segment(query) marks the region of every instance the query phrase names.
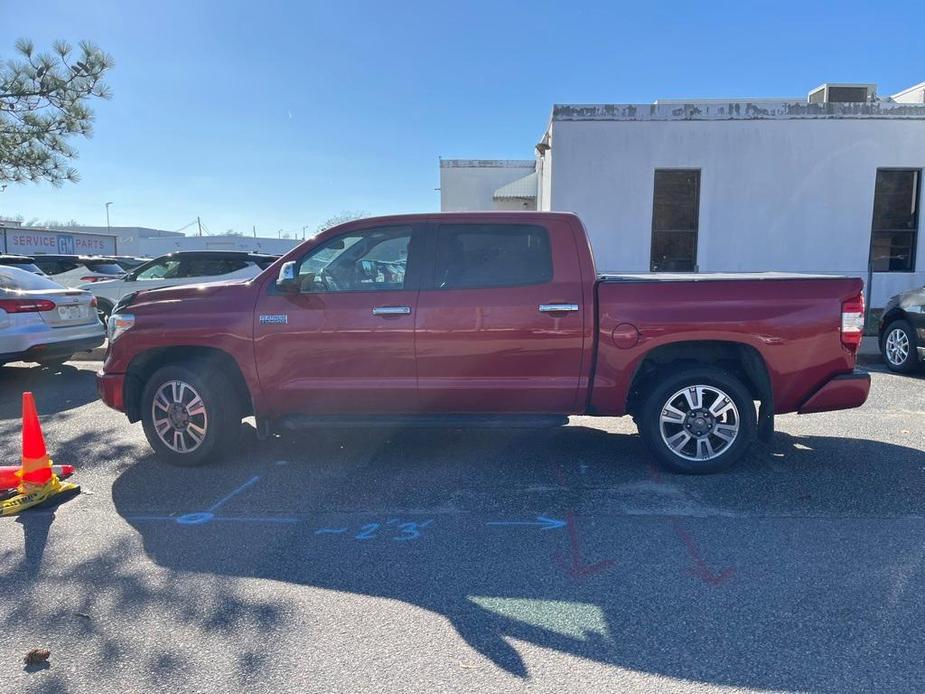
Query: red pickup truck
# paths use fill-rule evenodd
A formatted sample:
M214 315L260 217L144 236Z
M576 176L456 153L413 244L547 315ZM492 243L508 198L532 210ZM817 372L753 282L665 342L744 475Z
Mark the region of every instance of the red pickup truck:
M598 275L581 220L569 213L434 213L374 218L345 223L301 244L254 279L139 292L120 301L109 322L110 343L97 388L105 403L143 424L147 439L160 456L179 465L196 465L232 449L244 416L255 415L259 436L284 428L352 426L559 426L568 415L633 416L647 448L668 468L688 473L723 470L742 457L754 437L771 437L774 413L809 413L861 406L869 392L869 375L853 370L864 318L862 281L856 278L768 274Z

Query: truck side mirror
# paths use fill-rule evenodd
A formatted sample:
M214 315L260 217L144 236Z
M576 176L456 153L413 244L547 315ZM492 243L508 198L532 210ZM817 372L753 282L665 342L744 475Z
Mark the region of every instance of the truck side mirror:
M296 275L296 261L287 261L281 266L276 283L277 289L284 293L293 294L300 292L300 286L298 278Z

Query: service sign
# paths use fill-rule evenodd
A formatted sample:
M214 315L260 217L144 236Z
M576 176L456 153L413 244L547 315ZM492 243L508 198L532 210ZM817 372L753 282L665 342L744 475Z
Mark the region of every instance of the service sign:
M114 255L116 251L116 237L103 235L23 229L5 229L5 236L6 244L5 253L24 255L49 254L104 255Z

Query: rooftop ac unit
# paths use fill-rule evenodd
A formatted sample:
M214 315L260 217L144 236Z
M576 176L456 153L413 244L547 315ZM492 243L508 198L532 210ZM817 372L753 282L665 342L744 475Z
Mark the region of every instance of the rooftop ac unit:
M876 99L876 84L850 83L825 83L809 92L807 99L809 103L836 103L867 102Z

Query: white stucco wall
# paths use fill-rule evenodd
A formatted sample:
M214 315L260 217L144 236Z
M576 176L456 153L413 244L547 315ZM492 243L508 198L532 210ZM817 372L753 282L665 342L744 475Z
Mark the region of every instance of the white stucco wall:
M493 193L499 188L533 172L535 163L531 160L440 160L440 173L441 211L483 211L497 209L523 209L522 205L499 207L493 199Z
M698 250L699 271L791 271L841 273L867 277L875 176L877 167L925 168L925 119L819 119L690 120L566 120L553 122L554 167L548 209L578 212L588 229L599 268L614 271L649 271L654 171L658 168L694 168L702 170ZM871 305L880 307L891 294L911 286L925 284L925 246L921 215L917 273L876 273Z

